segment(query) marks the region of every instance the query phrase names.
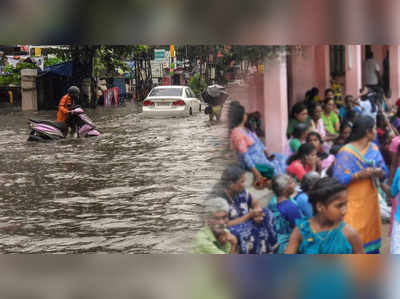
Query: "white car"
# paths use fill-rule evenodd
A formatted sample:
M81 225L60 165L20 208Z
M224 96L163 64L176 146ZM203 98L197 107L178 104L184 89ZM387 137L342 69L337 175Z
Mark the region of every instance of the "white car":
M190 88L186 86L160 86L153 88L143 103L142 116L151 116L174 117L193 115L202 111L201 102Z

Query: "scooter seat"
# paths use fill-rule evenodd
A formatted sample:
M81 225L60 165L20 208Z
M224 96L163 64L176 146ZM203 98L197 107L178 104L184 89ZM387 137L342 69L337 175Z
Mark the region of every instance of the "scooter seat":
M35 123L40 123L52 126L58 129L63 131L63 130L67 129L67 125L66 124L62 122L58 122L43 120L35 120L31 119L29 120Z

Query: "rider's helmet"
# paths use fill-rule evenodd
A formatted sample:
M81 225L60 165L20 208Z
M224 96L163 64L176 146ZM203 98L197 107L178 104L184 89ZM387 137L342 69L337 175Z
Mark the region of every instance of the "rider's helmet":
M68 88L67 92L75 102L77 99L78 101L80 93L80 89L76 86L72 86Z

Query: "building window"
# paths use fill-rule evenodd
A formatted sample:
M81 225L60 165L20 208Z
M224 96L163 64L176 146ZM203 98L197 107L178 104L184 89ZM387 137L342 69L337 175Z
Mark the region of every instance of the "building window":
M336 45L334 46L330 46L330 67L331 73L332 75L343 76L345 73L345 46L341 45Z

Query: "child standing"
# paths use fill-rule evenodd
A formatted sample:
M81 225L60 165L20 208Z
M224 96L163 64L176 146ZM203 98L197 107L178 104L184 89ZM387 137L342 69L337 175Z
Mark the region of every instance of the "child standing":
M299 253L306 254L339 254L364 253L362 242L357 232L343 221L346 211L347 201L346 186L340 183L335 178L326 177L319 180L313 187L308 200L312 204L314 215L310 220L297 221L297 226L294 230L291 236L285 254L291 254Z

